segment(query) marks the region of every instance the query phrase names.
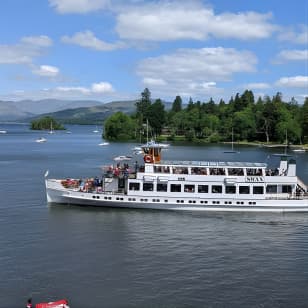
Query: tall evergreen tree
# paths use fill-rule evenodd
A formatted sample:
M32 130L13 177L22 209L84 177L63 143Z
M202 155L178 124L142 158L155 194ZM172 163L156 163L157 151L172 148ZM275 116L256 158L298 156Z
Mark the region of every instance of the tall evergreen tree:
M181 111L182 109L182 100L180 96L179 95L177 96L176 97L172 105L171 111L176 112L174 113Z
M160 135L163 127L164 127L166 115L165 114L164 105L160 99L157 99L149 108L149 114L148 118L150 126L153 129L155 136Z
M145 88L143 92L141 94L141 99L136 102L136 109L137 117L139 121L139 125L142 125L144 121L148 118L149 114L149 109L151 105L151 93L149 89L147 88Z

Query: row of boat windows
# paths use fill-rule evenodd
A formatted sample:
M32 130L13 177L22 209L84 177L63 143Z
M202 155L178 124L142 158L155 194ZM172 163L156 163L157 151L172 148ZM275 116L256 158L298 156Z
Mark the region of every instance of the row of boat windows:
M168 201L166 198L165 200L155 199L150 200L146 198L142 198L141 197L140 202L146 202L151 201L157 203L161 202L168 203ZM222 202L218 201L212 201L212 204L219 204L221 203L227 205L231 205L233 204L232 201L226 201ZM115 200L119 201L123 201L125 199L122 197L116 197ZM245 203L242 201L237 201L233 203L235 203L238 205L242 205ZM180 199L179 199L175 201L177 202L175 203L184 203L184 200ZM200 203L203 204L208 204L208 201L206 200L201 200ZM91 197L94 199L100 199L100 196L94 195ZM126 200L135 202L136 200L136 198L129 198ZM195 204L197 203L196 200L189 200L188 203L191 203ZM254 205L257 203L253 201L249 201L248 204L250 205ZM112 200L112 197L106 197L105 195L104 200Z
M257 186L241 185L237 186L233 185L209 185L179 184L169 184L169 191L175 193L179 192L196 193L194 192L203 193L215 193L219 194L223 193L228 194L264 194L264 186ZM144 182L142 185L142 191L154 191L155 187L157 192L168 192L168 183L156 183L158 184ZM276 185L266 185L266 193L276 193L280 191L283 193L292 193L292 185L281 185L281 189ZM137 182L129 182L129 190L136 191L140 191L141 183Z
M165 166L158 166L154 165L154 173L163 173L170 174L170 172L173 174L181 174L204 175L223 175L244 176L244 175L251 176L263 176L263 169L261 168L217 168L195 167L181 167L177 166L173 167Z

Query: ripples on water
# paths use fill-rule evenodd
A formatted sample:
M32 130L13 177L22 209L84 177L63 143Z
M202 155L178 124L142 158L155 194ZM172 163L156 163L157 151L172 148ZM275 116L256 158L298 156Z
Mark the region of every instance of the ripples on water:
M57 134L48 138L48 143L39 145L34 143L37 134L24 128L16 127L17 132L0 140L0 184L1 190L0 213L0 308L23 307L28 296L32 294L34 301L43 301L66 297L70 300L72 308L129 307L308 307L308 214L273 214L161 212L149 210L105 209L58 206L47 207L43 179L44 172L49 169L54 176L86 176L97 171L98 167L108 163L112 157L132 148L131 144L111 144L108 148L97 147L100 140L89 127L72 127L73 135ZM168 160L186 154L195 159L207 159L221 155L220 147L212 148L205 152L204 148L198 148L172 147L166 154ZM251 160L267 156L263 149L242 148L240 160ZM301 158L303 166L301 171L307 183L308 159Z

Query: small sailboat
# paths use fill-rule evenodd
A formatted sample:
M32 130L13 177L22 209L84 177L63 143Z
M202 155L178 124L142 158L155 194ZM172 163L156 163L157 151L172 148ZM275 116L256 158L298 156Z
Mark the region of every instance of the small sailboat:
M99 131L97 125L94 131L93 129L93 133L99 133Z
M301 153L303 153L307 151L303 148L299 148L291 150L294 152Z
M39 143L43 143L47 141L47 139L43 137L41 137L35 140L37 141L35 142Z
M119 155L121 156L114 157L114 161L128 161L132 159L132 158L131 156L123 155Z
M53 125L52 124L52 120L50 124L50 129L48 133L50 134L54 134Z
M226 153L232 153L230 154L234 153L232 154L239 153L239 152L234 150L234 142L233 138L234 140L233 135L234 135L233 132L233 127L232 129L232 142L231 140L232 149L231 150L227 150L223 152Z

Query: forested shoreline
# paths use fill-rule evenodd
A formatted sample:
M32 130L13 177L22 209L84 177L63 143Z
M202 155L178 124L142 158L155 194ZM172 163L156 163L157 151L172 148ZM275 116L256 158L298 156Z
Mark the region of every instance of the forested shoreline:
M231 142L232 131L234 141L243 142L284 143L287 135L288 143L293 144L308 143L308 96L304 102L301 106L294 98L287 102L283 101L282 93L278 92L274 97L265 96L256 100L251 90L245 90L242 94L238 93L227 102L221 99L218 103L211 99L205 102L189 100L188 104L184 106L180 96L176 96L170 110L166 110L161 99L151 100L151 91L147 88L141 93L141 97L136 103L136 112L132 115L128 115L121 112L116 113L107 118L104 124L104 138L110 140L145 140L148 128L152 137L159 139L192 141L199 143Z
M33 130L65 130L65 127L54 119L54 118L47 116L37 120L33 120L30 125L30 128Z

